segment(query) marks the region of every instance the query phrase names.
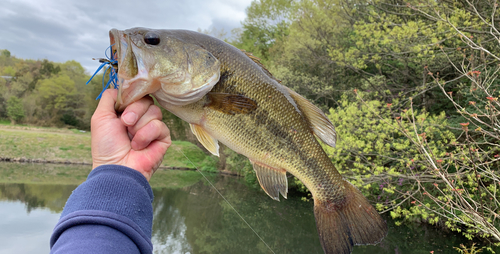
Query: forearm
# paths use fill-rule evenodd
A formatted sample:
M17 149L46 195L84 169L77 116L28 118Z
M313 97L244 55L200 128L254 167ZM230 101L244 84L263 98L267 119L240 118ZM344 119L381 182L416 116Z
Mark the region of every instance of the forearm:
M153 214L152 207L153 194L148 182L141 173L126 167L113 165L105 165L95 169L89 174L88 179L75 190L68 200L58 223L55 228L50 242L52 253L93 253L97 250L102 253L112 252L129 253L152 253L151 235Z

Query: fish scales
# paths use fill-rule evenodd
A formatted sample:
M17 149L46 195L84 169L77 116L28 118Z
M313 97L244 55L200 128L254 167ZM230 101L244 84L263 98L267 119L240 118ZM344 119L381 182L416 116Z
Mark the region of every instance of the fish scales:
M291 173L304 183L314 197L314 210L319 237L325 254L339 253L344 254L351 253L353 245L375 244L381 241L387 233L386 223L356 188L342 177L322 148L315 135L331 147L335 145L335 133L333 125L319 109L296 93L282 85L265 69L255 57L213 37L195 32L182 30L157 30L142 28L134 28L124 31L110 30L110 40L118 57L118 76L122 78L116 107L120 110L146 94L152 94L163 107L189 123L194 134L207 149L218 156L218 141L250 159L262 187L271 198L278 200L280 194L286 197L287 189L286 171Z
M286 92L276 80L260 70L260 66L246 56L239 50L234 48L228 49L224 43L215 40L203 46L221 61L221 80L213 87L212 92L226 93L243 95L256 101L258 105L257 109L250 114L229 115L210 108L206 109L207 120L204 125L209 133L233 150L257 161L266 161L270 167L285 169L300 179L316 198L320 198L333 201L343 198L342 178L313 135L309 127L292 99L286 96ZM245 83L253 84L245 86L239 85ZM280 151L275 153L269 153L265 151ZM188 41L196 44L199 41ZM242 55L238 58L233 56Z

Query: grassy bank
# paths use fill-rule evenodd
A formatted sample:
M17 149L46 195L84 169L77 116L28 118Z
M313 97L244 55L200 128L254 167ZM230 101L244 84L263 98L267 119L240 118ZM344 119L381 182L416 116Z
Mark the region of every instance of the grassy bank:
M15 158L38 159L54 161L66 161L76 163L91 163L90 133L66 129L33 127L12 125L0 125L0 157L7 158ZM166 167L197 168L208 171L215 171L217 159L215 157L206 155L202 150L192 143L183 141L173 141L171 146L167 152L161 166Z

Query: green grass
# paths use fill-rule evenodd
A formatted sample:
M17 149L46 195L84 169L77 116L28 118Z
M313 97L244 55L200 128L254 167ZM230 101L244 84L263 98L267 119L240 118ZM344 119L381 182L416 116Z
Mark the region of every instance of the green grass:
M62 132L47 132L34 130L12 129L5 130L3 128L0 132L0 156L11 158L20 158L53 160L91 163L90 144L90 134L77 134Z
M70 130L66 129L29 127L16 125L11 125L0 129L0 157L15 158L40 159L49 160L91 163L90 132L81 132L75 129ZM190 142L182 141L173 141L164 158L161 166L168 167L196 168L206 171L216 171L217 157L206 155L200 148Z
M189 142L185 141L173 141L172 146L168 150L164 158L162 165L167 165L171 167L178 167L197 168L201 170L208 171L212 171L216 169L218 158L214 156L209 156L204 153L200 148L193 144Z
M0 125L11 125L11 121L3 119L0 119Z

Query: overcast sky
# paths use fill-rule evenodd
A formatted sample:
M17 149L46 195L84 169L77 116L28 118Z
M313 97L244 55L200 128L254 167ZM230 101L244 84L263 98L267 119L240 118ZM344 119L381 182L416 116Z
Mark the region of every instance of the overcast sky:
M46 59L57 62L64 62L70 60L75 60L81 63L89 72L93 72L99 65L98 61L93 61L92 57L104 57L104 51L109 45L108 33L111 28L124 29L135 27L141 27L171 29L187 29L191 30L215 28L229 33L233 28L240 27L240 23L246 17L245 8L250 5L251 0L126 0L122 1L94 0L0 0L0 49L8 49L15 57L27 59Z

